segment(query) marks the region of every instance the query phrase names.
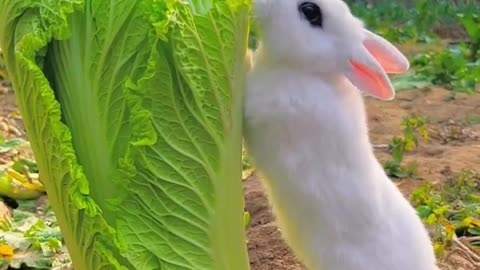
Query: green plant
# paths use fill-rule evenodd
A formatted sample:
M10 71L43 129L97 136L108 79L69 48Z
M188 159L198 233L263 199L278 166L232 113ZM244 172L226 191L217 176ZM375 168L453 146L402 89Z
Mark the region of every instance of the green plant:
M34 249L37 249L42 251L44 255L54 254L58 252L62 246L62 237L59 230L52 229L45 225L45 223L41 220L39 220L33 225L25 232L24 237L31 242Z
M469 55L471 60L474 61L479 60L480 56L480 17L478 14L471 13L467 14L459 14L458 16L470 39L470 53Z
M425 184L413 192L411 202L416 208L419 215L428 226L433 226L434 232L433 238L435 245L435 249L438 255L443 255L446 249L450 244L454 235L466 237L476 237L480 236L480 175L473 171L464 170L452 181L447 183L441 188L435 188L430 184Z
M35 201L19 201L19 204L13 213L13 217L9 216L5 219L9 221L10 226L2 228L0 232L0 257L6 259L0 262L0 269L55 269L52 264L60 257L70 262L68 254L63 244L63 239L59 228L55 221L55 217L52 212L47 209L41 204ZM9 258L4 258L6 254ZM4 219L6 216L2 215Z
M247 46L249 1L237 0L129 0L52 0L32 1L2 0L0 4L0 46L4 52L6 68L18 99L18 103L45 188L61 229L75 269L193 269L244 270L249 268L245 243L243 201L241 184L242 162L242 93L246 68L244 58Z
M401 42L413 39L417 36L417 29L411 19L412 17L411 12L403 7L398 2L392 1L383 1L377 4L374 8L366 7L364 2L357 2L350 5L353 13L364 21L367 27L377 32L390 41L395 42Z
M350 5L352 12L364 20L368 27L381 34L389 40L395 42L405 42L411 40L422 42L429 42L437 39L433 31L437 26L454 26L460 24L455 14L462 13L467 13L472 14L479 13L480 7L477 3L446 0L432 1L428 0L412 1L400 1L376 0L373 5L369 5L368 1L345 1Z
M468 125L480 125L480 115L475 115L475 114L473 115L467 115L467 117L465 119L465 123Z
M410 72L400 75L393 76L392 75L391 80L396 92L411 90L420 89L426 89L431 88L432 84L431 80L420 74L415 73L414 71L410 71Z
M245 229L248 229L251 223L251 216L249 212L248 211L244 213L244 219Z
M402 121L401 126L403 130L403 137L394 137L389 145L392 156L392 160L385 162L384 168L387 174L392 177L399 178L415 177L417 168L417 163L412 162L403 167L402 163L405 153L414 151L417 147L418 142L417 133L419 133L424 140L429 141L429 136L426 127L426 120L422 117L414 115L406 118Z
M249 176L253 173L254 169L253 165L252 165L248 155L246 151L245 146L242 150L242 179L246 180Z
M459 92L465 92L470 93L475 92L477 87L480 82L480 62L469 62L468 49L464 43L461 46L453 47L439 53L423 53L416 56L412 62L412 65L415 69L417 73L427 78L434 84L444 86L449 89Z

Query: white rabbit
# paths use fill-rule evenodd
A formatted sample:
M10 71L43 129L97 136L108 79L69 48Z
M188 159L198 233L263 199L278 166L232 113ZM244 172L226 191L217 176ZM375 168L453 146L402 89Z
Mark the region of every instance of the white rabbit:
M260 173L265 177L265 185L283 235L300 260L311 270L437 270L436 260L428 233L413 207L387 176L374 154L369 140L365 108L361 90L379 99L388 100L394 98L394 90L386 73L404 73L409 67L408 60L389 42L365 29L362 22L351 14L348 6L339 0L256 0L255 15L260 31L260 47L255 54L255 63L249 74L245 99L245 137L247 149Z

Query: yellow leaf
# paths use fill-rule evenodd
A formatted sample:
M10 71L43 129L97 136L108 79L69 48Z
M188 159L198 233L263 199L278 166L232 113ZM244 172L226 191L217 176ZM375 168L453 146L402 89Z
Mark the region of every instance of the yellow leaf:
M442 256L444 254L445 250L445 244L444 244L440 242L435 242L434 245L434 250L436 255L438 256Z
M7 172L8 175L15 180L17 180L18 183L19 181L21 185L28 189L43 192L45 191L43 185L38 181L32 181L30 182L27 177L15 171L16 170L9 169Z
M449 210L450 206L449 205L445 205L441 207L433 210L433 212L437 215L441 216L442 215Z
M38 182L34 182L30 183L26 182L27 183L21 183L24 187L30 190L35 190L41 192L45 191L42 184Z
M426 224L431 225L435 224L437 221L438 220L435 214L430 214L426 220L425 221Z
M471 224L477 227L480 227L480 219L473 219L471 222Z
M27 181L26 177L15 171L16 170L9 169L7 172L8 175L14 179L22 183L28 182Z
M456 229L454 225L448 225L447 227L446 225L447 236L447 240L449 240L453 239L454 234Z
M22 117L20 113L18 112L13 112L11 115L13 119L22 119Z
M419 133L420 131L422 137L423 137L425 141L429 142L430 138L428 132L425 127L421 127L419 130Z
M462 222L462 226L465 227L471 227L473 221L474 221L473 217L466 217Z
M405 140L405 151L411 152L415 150L416 149L416 145L414 141L409 140Z
M36 199L44 193L44 189L40 182L36 181L30 183L25 178L25 182L18 181L19 174L12 170L8 170L8 171L4 176L0 175L0 194L11 198L21 200L25 200Z
M14 256L14 250L11 246L3 244L1 245L0 246L0 256L4 257L5 258L10 258Z

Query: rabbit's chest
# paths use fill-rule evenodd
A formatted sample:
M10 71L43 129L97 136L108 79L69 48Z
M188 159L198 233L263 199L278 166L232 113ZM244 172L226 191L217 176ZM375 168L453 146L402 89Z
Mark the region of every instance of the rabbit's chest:
M330 154L354 147L359 143L350 139L356 136L360 141L365 139L366 130L362 100L353 98L339 98L337 93L325 86L318 89L300 84L295 84L297 88L292 90L294 82L286 81L282 86L273 87L267 91L252 93L247 93L244 119L247 139L258 148L268 148L279 152L297 150L294 152L316 150L321 152L330 151Z

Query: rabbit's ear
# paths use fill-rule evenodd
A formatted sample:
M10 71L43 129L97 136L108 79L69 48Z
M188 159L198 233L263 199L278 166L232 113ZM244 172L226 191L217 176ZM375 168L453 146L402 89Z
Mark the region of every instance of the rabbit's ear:
M405 73L409 68L409 61L398 49L389 42L381 37L365 29L366 37L362 45L355 50L350 60L350 66L345 74L350 81L358 88L377 98L384 100L390 100L394 98L394 89L386 73Z
M388 41L381 37L365 29L366 38L363 43L364 46L377 61L382 67L386 73L398 74L406 72L409 68L409 62L407 58L393 45Z
M365 92L379 99L386 100L390 100L394 98L394 89L386 73L376 60L365 47L362 46L354 53L349 62L350 65L345 73L346 77L360 90Z

